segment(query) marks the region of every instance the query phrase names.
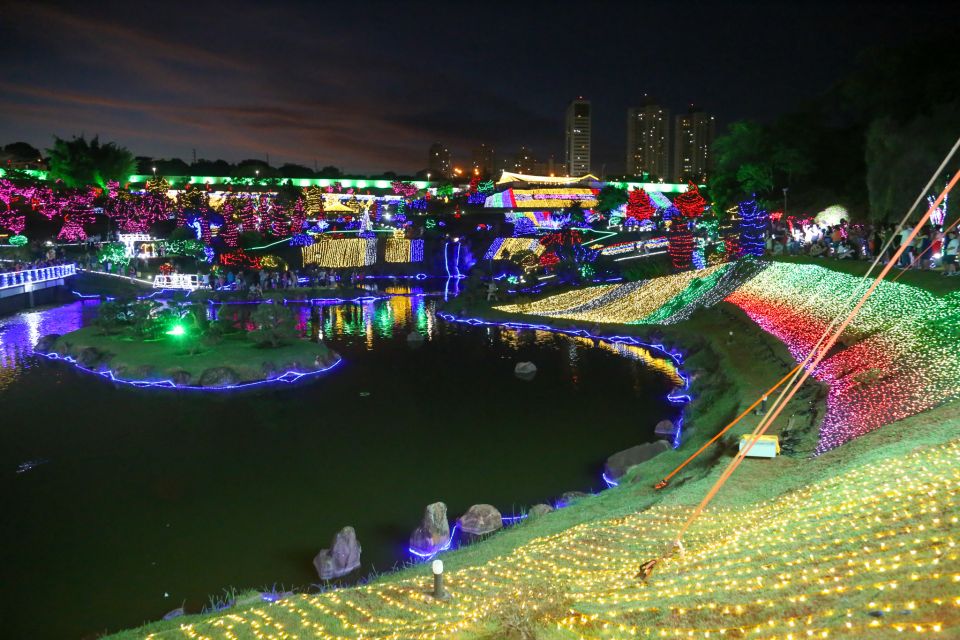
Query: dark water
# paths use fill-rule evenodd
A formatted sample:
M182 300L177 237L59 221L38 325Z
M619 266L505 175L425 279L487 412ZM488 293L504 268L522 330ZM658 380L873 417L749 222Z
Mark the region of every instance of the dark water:
M372 303L323 307L322 338L346 359L343 365L308 385L244 395L191 394L112 387L108 382L32 355L30 346L43 334L73 330L94 318L95 304L88 302L0 318L0 493L3 509L0 537L0 618L5 638L78 638L155 619L184 602L195 611L225 587L305 586L318 581L311 560L341 526L353 525L363 546L364 573L406 560L406 540L428 502L445 500L452 520L473 503L490 502L507 513L571 490L599 490L601 461L615 450L653 439L653 424L676 411L663 400L675 381L665 360L642 363L643 352L632 347L622 351L544 332L503 330L447 323L434 315L432 298L402 296ZM516 361L534 361L540 370L532 382L519 381L512 373ZM422 346L411 349L405 337L413 329L427 337Z

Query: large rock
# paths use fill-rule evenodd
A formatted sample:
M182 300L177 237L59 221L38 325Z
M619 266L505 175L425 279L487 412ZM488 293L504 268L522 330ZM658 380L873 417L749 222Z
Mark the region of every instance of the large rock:
M542 516L555 510L550 505L544 504L536 504L529 509L528 513L528 517L533 518L537 518Z
M503 524L501 513L494 507L488 504L478 504L470 507L467 512L460 517L459 521L461 529L468 534L477 535L483 535L491 533L502 528Z
M104 355L101 351L94 347L85 347L78 353L77 362L84 367L93 369L104 357Z
M677 427L671 420L663 419L655 425L655 435L665 438L673 439L676 435Z
M604 470L607 477L614 480L618 479L624 475L630 467L643 463L671 448L670 443L665 440L659 440L655 442L637 445L614 454L607 459Z
M53 347L56 341L60 336L62 334L49 334L41 337L37 342L34 350L40 353L47 354L53 351Z
M321 579L328 580L344 576L360 567L361 547L357 539L355 531L352 527L348 526L342 529L335 535L330 549L322 549L312 561Z
M239 377L235 371L229 367L214 367L204 370L199 379L199 385L206 387L224 387L233 385L239 382Z
M426 507L421 525L412 533L410 540L410 547L416 552L427 555L435 553L450 541L450 530L447 518L447 508L444 502L435 502Z

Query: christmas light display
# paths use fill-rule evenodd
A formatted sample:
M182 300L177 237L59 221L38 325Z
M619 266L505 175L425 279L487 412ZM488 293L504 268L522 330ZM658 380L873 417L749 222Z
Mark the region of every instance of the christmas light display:
M504 208L513 209L520 208L547 209L551 208L560 209L567 207L574 202L578 202L586 209L595 207L597 203L597 196L598 190L587 188L560 188L532 189L508 189L502 192L491 195L486 199L484 206L488 208Z
M28 237L21 235L14 235L9 238L8 243L12 246L19 247L24 246L28 244Z
M385 262L390 263L402 263L421 262L423 259L423 240L409 240L402 238L392 237L385 240Z
M946 219L948 203L948 195L943 197L943 199L940 205L936 207L930 217L930 222L933 226L938 227L943 225ZM927 196L928 208L933 208L933 205L936 199L934 196Z
M960 299L955 295L939 297L906 284L883 282L868 300L861 312L840 338L839 344L850 344L825 358L813 375L829 385L826 415L822 423L818 451L825 451L891 422L923 411L960 396L960 358L955 347L958 341L957 328L960 324ZM773 263L730 295L727 300L741 307L757 324L784 342L796 359L805 357L825 328L844 308L844 302L856 291L863 291L863 279L815 266Z
M305 200L304 207L305 212L314 218L320 217L324 217L324 204L325 194L324 190L317 186L311 186L304 190L304 196Z
M674 199L673 204L681 213L686 218L697 218L703 215L706 206L706 202L699 192L698 186L691 182L686 191L678 195Z
M232 252L220 254L219 258L219 262L222 266L231 267L247 268L257 270L261 269L260 259L247 253L242 249L237 249Z
M78 242L86 239L87 235L84 227L93 223L95 219L92 210L75 210L68 213L63 213L63 225L57 235L57 239L68 242Z
M768 220L767 212L754 199L739 203L738 210L740 218L740 251L742 255L751 255L762 258L764 251L764 235Z
M391 188L395 194L401 195L405 198L410 198L416 194L418 190L417 186L411 183L396 180L391 183Z
M532 251L537 257L544 252L544 246L535 238L512 238L498 237L493 242L484 256L485 261L490 259L497 260L504 259L508 256L514 255L522 251Z
M377 242L376 238L331 238L322 235L313 245L301 248L304 265L315 264L322 267L339 268L370 266L376 262L376 250Z
M299 233L291 237L289 241L289 245L295 247L303 247L312 245L314 242L313 236L307 233Z
M686 269L691 267L693 247L693 237L688 224L685 220L677 219L671 225L668 234L669 252L673 266L677 269Z
M647 319L689 288L695 289L696 295L689 295L690 305L698 304L717 283L707 279L718 271L725 270L728 265L719 265L696 272L685 272L641 282L591 287L553 296L528 304L497 306L498 310L513 313L540 315L598 323L649 323L655 321L663 323L674 322L689 315L692 309L674 308L667 317L659 317L655 320Z
M626 205L625 214L628 219L636 221L648 220L656 213L657 209L644 189L633 189L628 194L628 201Z
M691 506L666 504L547 532L487 561L471 565L468 560L444 575L450 598L440 604L430 596L433 578L427 565L419 572L354 587L292 596L171 626L146 635L149 640L192 639L224 640L247 637L386 638L434 638L508 635L498 625L515 618L518 607L560 638L660 638L789 640L847 638L953 637L958 609L955 531L960 445L954 442L856 467L847 466L834 476L771 499L733 508L710 508L689 531L686 551L662 560L646 581L636 577L641 561L662 556L678 526L691 514Z

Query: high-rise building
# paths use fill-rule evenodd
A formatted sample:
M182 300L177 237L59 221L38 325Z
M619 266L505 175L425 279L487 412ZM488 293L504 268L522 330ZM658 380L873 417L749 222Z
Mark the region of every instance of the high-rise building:
M580 97L571 102L566 111L565 132L565 159L568 175L573 176L582 176L591 172L591 102Z
M475 174L483 176L492 176L495 171L495 156L494 149L491 145L481 144L473 149L472 154L472 168Z
M439 143L433 143L429 150L428 165L428 172L430 172L432 178L449 177L451 174L451 160L450 153L447 147Z
M688 113L676 115L674 134L674 161L673 166L674 180L678 182L689 180L696 182L706 180L712 169L712 146L715 135L715 119L702 110L691 105Z
M669 166L670 122L670 111L647 96L642 107L630 108L627 112L627 130L626 173L632 176L646 176L646 180L653 181L660 179L667 180L671 178Z
M537 161L531 149L525 146L521 146L514 156L511 164L508 170L512 172L530 175L534 174L537 165Z

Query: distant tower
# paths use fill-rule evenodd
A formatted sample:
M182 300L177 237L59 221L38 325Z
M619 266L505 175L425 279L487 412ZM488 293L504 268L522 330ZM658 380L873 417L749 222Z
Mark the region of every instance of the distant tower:
M514 158L511 171L522 174L530 175L534 173L537 163L537 161L531 149L525 146L521 146L514 156Z
M449 149L440 143L433 143L429 149L428 164L428 171L438 178L443 177L449 177L451 174L451 161Z
M661 179L667 180L671 179L669 167L670 119L670 112L651 98L646 97L643 106L627 109L627 134L626 167L627 174L633 176L648 175L650 181Z
M491 145L481 144L473 149L472 153L473 169L476 174L482 176L492 176L495 170L494 149Z
M591 167L591 102L581 97L572 101L566 110L565 139L565 158L568 174L572 176L582 176L590 173Z
M715 119L702 110L691 105L687 114L677 115L675 120L674 141L674 160L673 169L675 181L680 182L687 180L704 181L712 169L712 146L715 135Z

